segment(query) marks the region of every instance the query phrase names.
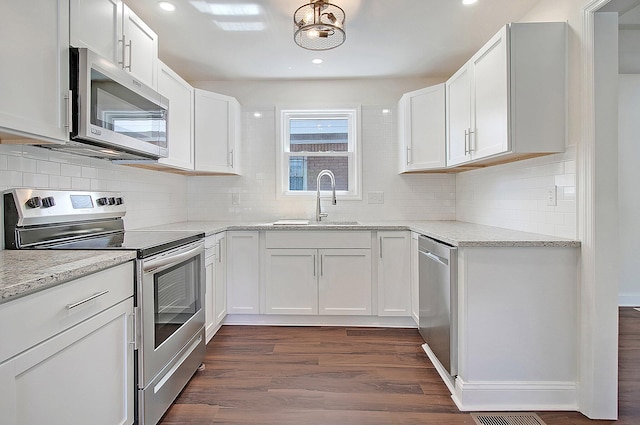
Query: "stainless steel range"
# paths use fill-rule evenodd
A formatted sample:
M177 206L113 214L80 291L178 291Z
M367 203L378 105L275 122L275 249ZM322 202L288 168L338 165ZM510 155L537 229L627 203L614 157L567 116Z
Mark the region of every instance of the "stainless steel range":
M137 254L136 267L135 310L137 363L135 388L137 392L136 421L140 425L156 424L203 361L205 353L204 318L204 294L205 282L203 233L164 231L125 231L123 217L126 211L124 198L119 193L104 192L62 191L30 189L14 189L4 194L4 216L5 248L10 249L48 249L135 250Z

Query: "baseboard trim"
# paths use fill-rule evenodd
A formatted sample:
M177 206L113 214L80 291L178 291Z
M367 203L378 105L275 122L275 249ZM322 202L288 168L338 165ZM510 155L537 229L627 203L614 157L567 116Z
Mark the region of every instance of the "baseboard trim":
M243 315L234 314L227 315L223 322L224 325L253 325L276 326L350 326L373 327L408 328L417 328L416 324L411 317L371 316L326 316L286 315Z
M577 396L577 387L576 382L466 382L458 376L455 381L455 391L452 397L458 408L462 411L524 411L528 410L537 411L578 411Z

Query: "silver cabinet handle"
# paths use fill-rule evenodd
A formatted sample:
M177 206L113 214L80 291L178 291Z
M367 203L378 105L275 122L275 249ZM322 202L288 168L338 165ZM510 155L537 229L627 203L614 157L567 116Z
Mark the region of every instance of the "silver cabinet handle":
M229 152L229 167L233 168L234 166L234 152L235 151L231 150Z
M69 310L70 310L90 301L106 294L109 293L109 290L104 290L104 291L94 294L82 300L75 303L69 304L65 307Z
M72 130L72 113L73 115L72 102L73 94L72 90L68 90L68 92L66 96L64 96L66 107L66 122L64 126L70 133Z
M313 258L313 275L315 278L316 274L316 256L314 253Z
M323 276L323 259L324 255L320 255L320 276Z
M218 262L221 263L221 241L220 239L217 243L218 251Z
M379 236L379 258L382 259L383 257L383 247L382 236Z
M407 165L410 165L411 163L411 158L410 160L411 152L411 147L409 146L407 146L406 151L406 158Z
M122 43L121 60L122 61L118 61L118 64L121 65L121 69L124 69L125 67L125 55L126 39L124 33L121 40L118 40L118 43Z
M465 129L464 139L464 143L465 155L468 155L469 151L468 146L469 133L469 129Z
M475 150L473 148L472 150L471 135L476 133L474 132L476 131L472 131L470 128L468 133L469 143L469 154L473 151Z
M131 72L132 56L132 40L130 40L128 44L129 50L128 58L129 60L129 64L123 67L123 69L128 69L129 72Z

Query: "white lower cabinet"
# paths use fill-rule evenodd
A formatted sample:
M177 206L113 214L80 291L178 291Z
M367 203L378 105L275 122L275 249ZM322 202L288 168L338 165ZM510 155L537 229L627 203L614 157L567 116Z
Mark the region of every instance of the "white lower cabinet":
M372 310L371 257L371 233L360 231L275 231L266 233L265 309L266 314L323 315L370 315Z
M226 236L227 250L227 314L259 314L259 284L260 272L259 261L260 257L259 244L259 231L229 231Z
M371 249L266 249L267 274L266 279L266 314L311 314L334 315L371 315Z
M371 315L371 249L324 249L319 251L320 270L318 296L319 314L326 315Z
M222 321L226 315L226 242L225 233L224 232L209 236L205 239L205 272L206 276L205 295L205 320L206 342L209 342L219 328Z
M411 237L409 231L380 231L378 235L379 248L378 263L378 316L410 316L412 308L411 287L411 275L410 246Z
M3 350L0 359L0 409L3 425L57 425L80 424L105 425L129 425L134 423L133 326L133 263L128 263L0 305L0 330L10 350Z
M266 314L318 314L318 296L317 249L266 249Z

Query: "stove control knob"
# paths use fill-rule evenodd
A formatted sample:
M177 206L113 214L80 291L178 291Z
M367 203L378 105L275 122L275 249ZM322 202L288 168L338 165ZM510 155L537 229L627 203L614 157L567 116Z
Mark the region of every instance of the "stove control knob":
M27 207L32 208L38 208L42 206L42 202L41 198L36 196L29 199L26 202Z
M109 205L108 204L108 198L104 197L103 197L96 199L96 203L101 206Z
M116 197L115 200L115 205L120 205L124 204L124 201L122 197Z
M42 198L42 207L44 208L48 208L53 206L56 204L55 201L54 197L49 196L49 197Z
M116 205L116 198L112 197L111 197L109 198L108 199L108 204L111 205Z

